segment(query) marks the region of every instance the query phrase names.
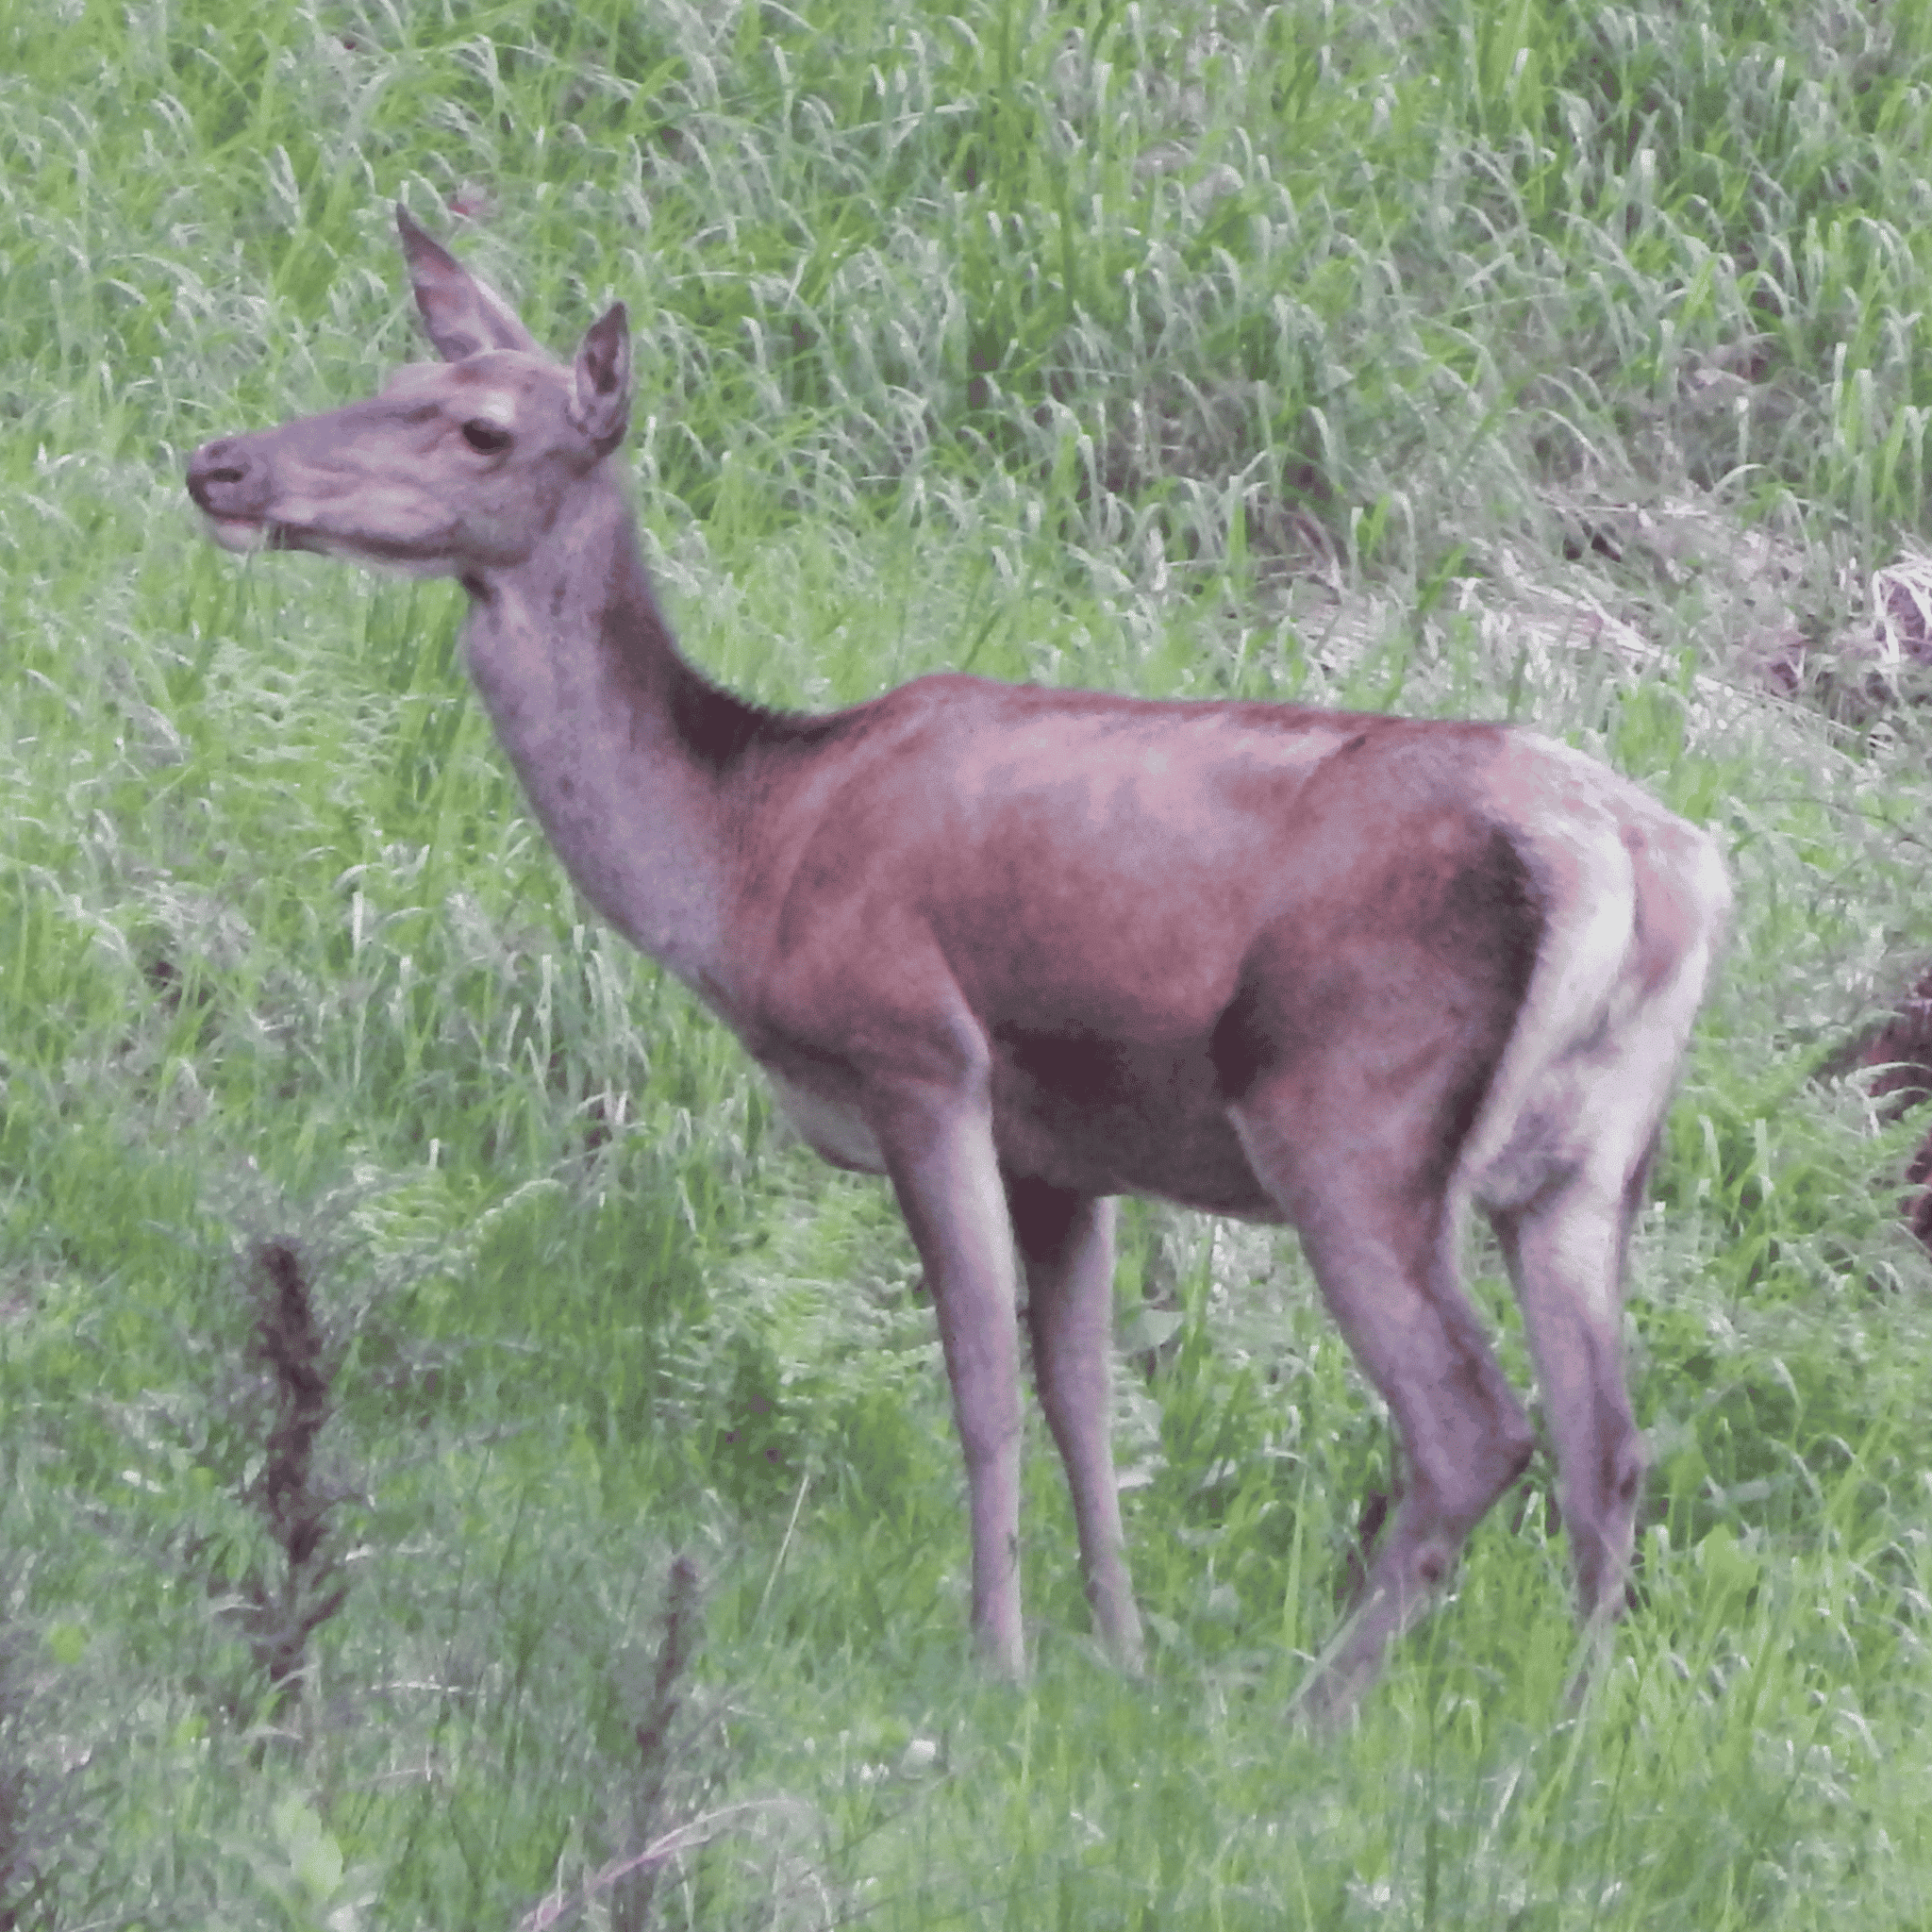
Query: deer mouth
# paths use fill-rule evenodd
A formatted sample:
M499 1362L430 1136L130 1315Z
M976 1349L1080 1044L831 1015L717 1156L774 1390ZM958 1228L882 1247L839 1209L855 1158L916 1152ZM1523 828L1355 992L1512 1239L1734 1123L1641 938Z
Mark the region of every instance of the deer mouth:
M224 549L244 553L258 549L275 547L274 526L259 518L234 515L204 510L204 523L209 536Z
M266 517L246 515L203 508L203 523L209 537L220 546L231 552L245 554L265 550L325 550L325 546L296 528Z

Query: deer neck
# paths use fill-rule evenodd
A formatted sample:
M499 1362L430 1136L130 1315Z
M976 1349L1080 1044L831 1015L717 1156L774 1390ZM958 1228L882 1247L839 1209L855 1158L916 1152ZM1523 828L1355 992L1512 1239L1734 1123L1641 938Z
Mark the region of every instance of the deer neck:
M721 969L720 930L728 845L720 741L740 741L759 714L709 684L679 656L652 591L624 489L600 468L525 562L463 578L474 602L465 639L470 673L544 829L578 889L633 942L716 1002Z

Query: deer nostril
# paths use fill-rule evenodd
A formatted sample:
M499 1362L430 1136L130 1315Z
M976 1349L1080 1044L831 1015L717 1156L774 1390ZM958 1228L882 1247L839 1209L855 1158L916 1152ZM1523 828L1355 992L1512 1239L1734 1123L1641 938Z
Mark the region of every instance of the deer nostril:
M211 508L210 495L218 494L229 500L258 475L257 467L234 439L222 439L204 445L194 453L188 465L187 483L190 493L203 508Z

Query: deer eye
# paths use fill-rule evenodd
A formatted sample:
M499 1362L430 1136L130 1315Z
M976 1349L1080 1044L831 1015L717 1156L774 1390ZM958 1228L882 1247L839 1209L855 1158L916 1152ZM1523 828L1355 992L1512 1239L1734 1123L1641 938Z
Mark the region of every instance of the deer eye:
M509 432L485 420L474 419L462 425L461 435L470 447L479 453L488 454L499 452L508 447L511 440Z

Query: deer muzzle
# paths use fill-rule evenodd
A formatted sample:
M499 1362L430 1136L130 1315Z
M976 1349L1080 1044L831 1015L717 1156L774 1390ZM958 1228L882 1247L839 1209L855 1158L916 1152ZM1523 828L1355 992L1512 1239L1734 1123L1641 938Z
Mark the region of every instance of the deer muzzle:
M270 466L249 452L243 438L216 439L198 449L190 460L187 476L188 491L208 521L211 535L227 549L247 550L273 542L273 531L266 515L271 491Z

